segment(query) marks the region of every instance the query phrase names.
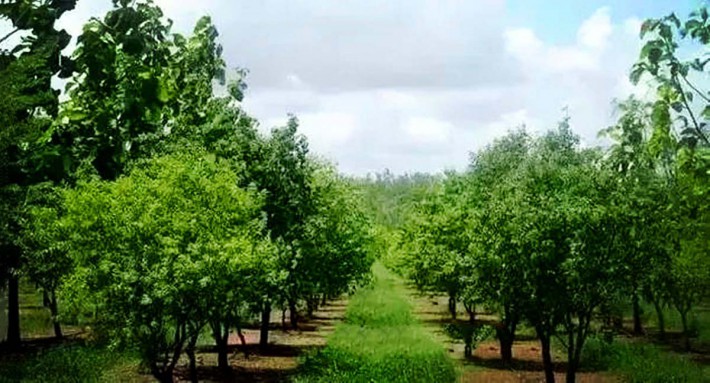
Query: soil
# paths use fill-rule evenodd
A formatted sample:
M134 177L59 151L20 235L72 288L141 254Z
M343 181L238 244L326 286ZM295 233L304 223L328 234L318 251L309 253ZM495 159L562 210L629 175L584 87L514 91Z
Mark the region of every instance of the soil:
M444 331L443 326L448 323L454 323L448 310L448 297L423 295L416 293L414 289L410 289L410 294L413 300L415 313L430 331L436 339L440 341L453 359L457 361L462 371L460 383L477 382L527 383L544 382L544 374L540 350L539 342L531 337L523 337L515 342L513 346L513 362L507 365L501 363L499 346L496 340L486 341L478 345L470 359L464 358L464 346L463 342L451 339ZM619 382L618 378L603 372L579 372L577 376L577 381L583 383L596 383ZM556 381L565 381L565 372L564 358L559 355L552 355L556 365ZM475 320L485 322L495 322L498 318L486 313L477 313ZM468 320L468 314L459 307L457 314L458 321Z
M242 331L246 342L246 347L242 344L236 333L230 335L229 340L230 351L229 360L232 371L227 377L217 370L217 354L209 347L201 347L197 354L198 374L200 382L255 382L259 383L282 382L287 381L297 370L299 357L305 353L326 346L327 336L334 331L336 324L343 320L347 304L345 300L331 301L314 313L311 319L304 319L299 324L299 330L283 329L281 319L281 311L273 314L271 320L271 330L269 336L269 345L267 349L263 350L259 348L259 328L250 328ZM188 382L188 366L185 358L176 369L177 382Z

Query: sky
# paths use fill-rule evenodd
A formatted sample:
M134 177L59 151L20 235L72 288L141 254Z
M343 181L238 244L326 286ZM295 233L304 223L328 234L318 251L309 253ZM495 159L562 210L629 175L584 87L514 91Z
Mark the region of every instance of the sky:
M290 113L296 115L313 151L335 162L345 174L363 175L389 169L392 173L435 172L466 167L470 152L480 149L508 131L522 125L534 133L554 128L567 107L573 129L587 146L600 144L597 132L614 121L613 101L635 93L648 98L649 87L632 87L627 77L640 49L638 30L643 19L662 16L673 11L684 17L700 4L700 0L594 0L580 1L558 0L279 0L248 1L244 0L155 0L175 23L174 30L186 34L201 15L209 14L219 30L225 58L230 68L248 68L248 89L243 107L259 120L263 131L284 124ZM60 26L76 37L87 19L102 15L111 7L111 0L79 0L78 7L60 20Z

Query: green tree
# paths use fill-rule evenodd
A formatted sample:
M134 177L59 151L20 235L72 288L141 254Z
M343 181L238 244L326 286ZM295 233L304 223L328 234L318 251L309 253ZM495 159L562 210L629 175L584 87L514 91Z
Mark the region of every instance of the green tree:
M66 213L61 221L72 234L67 243L78 269L67 289L77 291L73 296L88 297L99 316L100 322L118 342L136 346L155 377L164 382L172 381L172 372L187 342L211 321L238 320L224 317L239 311L239 307L258 295L252 290L260 285L254 281L268 278L270 259L273 253L262 234L264 222L260 212L262 197L254 191L239 189L237 178L225 162L197 154L158 158L136 166L129 175L110 182L95 180L80 184L65 194Z
M46 179L56 179L64 162L52 153L45 150L37 143L46 133L57 110L59 92L51 88L51 78L56 75L67 76L71 71L71 61L62 56L61 52L68 44L70 37L66 32L55 29L55 23L64 13L73 9L77 1L20 1L2 0L0 4L0 19L11 21L12 31L0 39L0 44L8 41L9 37L19 32L25 33L20 43L12 47L0 49L0 86L3 90L3 97L0 103L0 177L0 230L0 282L9 284L8 343L12 346L18 346L21 341L19 319L18 280L21 270L22 249L19 241L22 229L20 222L25 211L28 186Z

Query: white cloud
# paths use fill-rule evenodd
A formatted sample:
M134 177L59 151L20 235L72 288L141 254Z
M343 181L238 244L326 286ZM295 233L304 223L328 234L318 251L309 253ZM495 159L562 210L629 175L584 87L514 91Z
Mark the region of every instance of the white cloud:
M308 136L312 150L336 160L343 172L363 174L388 168L395 172L428 171L466 167L468 152L479 148L523 123L535 133L555 126L567 105L574 129L589 143L595 143L597 131L612 122L612 99L650 90L630 85L626 76L638 53L639 18L614 19L614 7L599 8L568 33L572 37L560 44L541 31L524 24L512 24L504 0L403 0L387 2L376 0L346 0L335 2L304 0L285 2L237 2L226 0L181 1L157 0L167 16L175 21L174 31L188 33L201 15L210 14L219 30L225 58L230 67L247 67L250 71L244 108L261 121L264 130L285 123L288 112L299 116L302 132ZM111 1L79 1L77 9L63 17L60 24L76 37L89 16L101 16L111 7Z
M421 144L437 144L446 143L449 139L453 126L451 123L428 117L413 117L408 119L404 126L404 130L409 137L414 143Z
M597 10L593 15L583 22L578 31L577 38L580 45L586 47L597 50L605 48L612 33L612 25L608 7L604 7Z

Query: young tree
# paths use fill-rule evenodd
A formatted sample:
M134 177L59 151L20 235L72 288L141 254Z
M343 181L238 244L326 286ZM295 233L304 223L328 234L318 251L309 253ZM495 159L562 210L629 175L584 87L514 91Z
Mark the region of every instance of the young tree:
M251 303L241 299L253 299L255 283L269 273L270 247L264 245L261 195L239 188L237 178L225 162L197 154L158 158L136 166L129 175L112 182L94 180L67 191L65 196L66 212L61 222L72 234L67 243L77 267L77 274L66 287L90 298L103 325L117 341L136 346L155 377L164 382L172 381L172 372L188 340L208 322L229 320L228 313L220 310L238 310L239 304Z

